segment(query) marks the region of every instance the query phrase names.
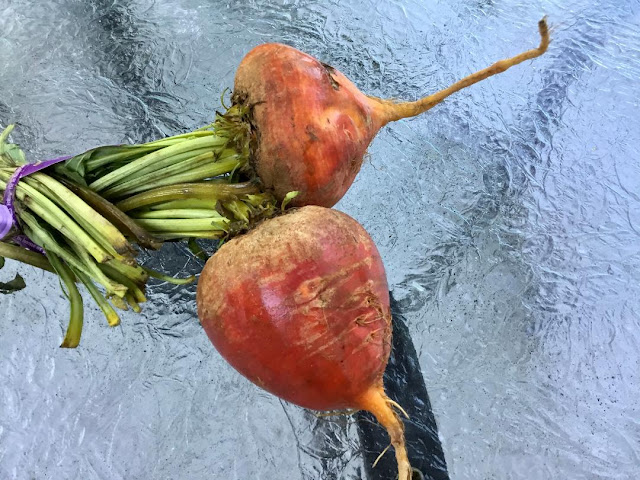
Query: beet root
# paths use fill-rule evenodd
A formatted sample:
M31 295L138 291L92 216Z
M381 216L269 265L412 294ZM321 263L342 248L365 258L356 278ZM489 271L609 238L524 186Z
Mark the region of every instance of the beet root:
M381 127L392 121L419 115L441 102L451 94L527 60L542 55L548 47L549 37L546 19L539 21L541 41L538 47L508 59L502 60L459 81L447 88L415 102L398 103L365 95L342 73L307 54L286 45L272 43L260 45L249 52L238 67L235 78L233 102L251 107L251 121L254 133L252 164L256 174L261 180L265 188L272 191L280 201L291 191L299 191L298 195L292 202L293 206L312 205L331 207L346 193L360 169L368 146Z
M367 232L351 217L337 211L315 206L308 206L266 221L250 232L228 242L208 261L200 277L197 293L198 314L205 331L220 354L243 375L260 387L292 403L315 410L363 409L372 412L389 433L395 449L401 480L409 480L411 473L405 445L403 425L384 391L382 377L389 357L392 333L388 289L385 272L379 253Z

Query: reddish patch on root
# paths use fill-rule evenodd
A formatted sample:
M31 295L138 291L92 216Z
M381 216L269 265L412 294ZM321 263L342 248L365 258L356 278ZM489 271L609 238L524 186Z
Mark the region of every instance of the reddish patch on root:
M253 49L243 60L236 73L233 98L253 106L253 123L258 129L259 141L253 154L256 172L267 189L273 190L280 200L290 191L299 190L300 194L291 203L298 206L310 204L331 207L341 198L351 185L361 166L367 147L381 126L376 119L368 98L355 87L342 73L306 54L286 45L264 44Z
M339 71L292 47L273 43L261 45L250 51L241 62L236 74L234 89L234 102L247 104L253 107L252 125L256 128L252 162L255 172L266 188L272 191L280 201L291 191L300 191L291 205L299 206L312 204L331 207L344 195L354 180L361 167L366 149L381 127L390 122L424 113L454 93L525 61L543 55L549 44L549 33L545 19L539 22L540 42L539 46L480 70L433 94L412 102L398 102L379 99L365 95Z
M400 480L410 480L411 472L406 450L403 425L392 407L399 406L384 394L382 376L390 354L391 327L388 288L381 258L371 238L355 220L340 212L320 207L308 206L265 222L252 231L227 243L208 261L200 277L197 294L198 315L207 334L220 353L240 372L260 387L298 405L318 410L365 409L373 413L389 434L396 453Z
M374 243L360 225L348 216L337 211L316 207L306 207L287 215L267 221L253 231L226 244L208 261L199 280L197 300L199 317L210 339L221 354L240 372L259 386L293 403L317 410L338 410L353 407L356 399L381 379L389 356L391 331L388 289L383 265Z

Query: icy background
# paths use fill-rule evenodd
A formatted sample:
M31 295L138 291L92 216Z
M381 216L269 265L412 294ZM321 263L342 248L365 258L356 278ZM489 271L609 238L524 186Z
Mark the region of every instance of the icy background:
M352 189L337 207L359 219L376 239L387 266L390 286L406 315L429 391L452 479L636 479L640 471L640 109L640 5L636 0L574 1L302 1L0 0L0 124L19 123L14 138L33 160L77 152L102 144L147 140L192 129L209 122L244 53L259 43L278 40L300 48L343 71L364 91L375 96L413 99L444 87L463 76L539 43L536 22L546 13L554 30L548 54L457 94L422 117L397 123L383 130L371 146L370 157ZM363 463L352 418L322 419L260 391L229 368L210 345L195 316L195 289L154 283L142 315L124 315L121 328L109 329L97 308L88 308L81 347L73 352L59 349L69 309L55 278L9 261L0 274L4 281L20 270L29 287L16 295L0 297L0 479L360 479ZM201 267L181 249L171 245L148 261L156 267L193 274Z

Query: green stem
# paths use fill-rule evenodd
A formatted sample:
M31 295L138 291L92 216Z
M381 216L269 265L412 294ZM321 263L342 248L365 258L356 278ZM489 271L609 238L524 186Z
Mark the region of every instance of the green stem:
M136 219L187 219L210 218L215 210L213 209L188 209L176 209L154 210L141 212L136 214Z
M107 289L107 295L114 295L123 298L127 291L127 287L118 282L117 280L110 278L102 272L98 265L88 254L84 249L72 243L72 248L74 249L76 254L85 265L86 265L90 272L90 277Z
M71 218L53 202L26 182L22 181L18 183L16 190L16 197L35 213L72 242L83 245L98 262L104 262L108 260L112 257ZM5 189L8 178L4 172L0 172L0 186Z
M90 269L69 251L61 246L46 229L41 226L34 216L26 212L22 212L21 218L26 225L24 225L24 230L28 237L32 239L37 244L49 251L60 257L69 265L76 270L79 270L90 276L91 274Z
M26 224L25 231L30 238L47 250L62 258L68 265L76 271L80 271L100 284L109 292L117 296L122 297L126 291L126 287L114 282L103 274L98 268L95 262L82 247L76 244L70 243L69 246L78 256L74 255L71 251L61 246L47 230L42 227L34 217L23 211L22 218ZM121 262L111 261L116 264L123 265ZM133 270L133 267L126 268Z
M208 230L204 231L191 231L187 232L181 231L169 231L157 232L156 235L159 238L165 241L172 241L183 240L186 238L195 238L215 240L219 240L227 235L227 231L215 230Z
M140 313L142 310L133 294L129 292L127 292L126 296L125 294L125 299L131 308L135 313Z
M161 146L133 145L123 145L118 148L118 152L113 153L100 156L100 149L111 149L111 146L103 147L97 147L92 153L92 158L84 162L86 171L88 172L92 172L109 164L135 160L135 159L159 149ZM75 157L66 162L73 162ZM84 152L83 156L88 152Z
M124 145L116 147L119 151L108 154L101 154L101 150L107 150L115 148L110 146L104 147L99 147L91 151L91 158L84 161L84 164L86 172L92 172L107 165L121 163L134 160L154 151L186 141L194 138L215 135L214 131L202 131L196 130L196 131L165 138L139 145ZM74 162L74 159L70 159L69 162Z
M207 254L200 246L197 242L195 238L189 238L187 242L188 247L191 252L194 256L202 261L206 262L209 258Z
M233 171L243 166L245 162L240 155L235 154L224 160L214 161L215 156L211 151L191 159L161 170L152 172L142 177L125 182L103 192L104 196L110 198L129 196L133 194L167 185L199 181L233 172Z
M208 136L201 138L197 138L157 150L107 174L93 182L89 187L96 192L102 191L135 174L147 171L151 169L156 170L172 163L172 157L179 154L203 148L211 148L224 146L229 141L225 138L214 136Z
M194 231L219 230L224 232L230 220L220 216L216 217L188 219L138 219L137 222L144 228L153 232L180 231L185 232L185 236L189 236L187 232Z
M102 295L90 278L83 273L78 271L74 271L76 276L85 286L104 315L107 321L109 326L113 327L120 324L120 319L117 313L109 303Z
M117 208L111 203L102 197L86 187L74 184L65 180L64 184L73 191L93 208L106 218L120 231L126 236L132 239L143 248L158 250L161 246L162 242L154 237L148 232L139 226L134 220Z
M248 223L251 210L250 207L243 202L238 200L229 200L231 201L224 202L223 206L233 214L236 219L241 220Z
M179 279L168 276L150 268L146 267L141 267L146 271L150 277L168 282L177 285L184 285L189 284L195 281L195 276L191 276L187 278L183 279Z
M8 137L11 133L15 127L15 124L9 124L0 134L0 154L4 153L5 147Z
M0 242L0 257L10 258L10 259L36 267L50 272L55 273L54 269L46 258L40 254L15 245L3 242Z
M54 179L44 174L37 173L25 180L36 189L38 183L49 191L55 199L56 203L66 210L87 232L91 233L93 238L106 250L115 257L122 256L131 256L133 248L119 230L69 189ZM37 190L42 191L42 187Z
M143 191L150 189L149 184L153 185L154 182L191 168L194 159L198 159L198 162L207 161L212 162L215 157L215 152L210 148L202 148L195 150L185 152L171 157L165 160L169 164L163 167L154 164L154 170L149 170L137 172L129 176L123 181L116 184L104 190L100 193L102 196L111 200L128 195L130 190L136 187L141 187Z
M243 166L245 162L236 155L228 160L222 160L195 168L181 173L170 178L163 179L149 186L154 188L177 183L184 183L195 182L227 174L232 172ZM136 193L140 189L136 189L126 193Z
M218 203L218 199L204 199L192 198L194 199L174 200L155 204L149 207L152 211L171 210L175 210L179 211L182 210L197 209L195 210L201 209L210 211L216 209ZM140 214L136 212L136 216L140 216Z
M144 293L137 284L128 277L111 266L107 265L100 265L99 268L107 275L127 287L128 291L132 293L138 302L143 303L147 301L146 297Z
M122 298L115 296L110 298L111 303L117 308L124 311L128 311L129 310L127 302Z
M134 266L125 264L121 262L115 261L111 261L106 264L124 275L132 281L140 285L144 285L148 279L148 275L144 269L141 266L137 265Z
M211 130L213 123L206 126L196 130L182 134L180 134L149 142L143 145L154 146L159 146L163 147L172 145L180 141L189 140L195 138L216 135L215 131Z
M125 212L146 206L173 200L192 199L208 200L225 199L231 199L244 194L253 194L260 193L260 189L254 184L249 182L234 184L202 183L186 183L167 186L145 192L126 199L116 204L116 207Z
M47 256L51 265L61 278L67 290L67 295L70 301L70 319L66 333L60 348L76 348L80 342L83 324L83 318L84 310L82 298L76 285L74 275L70 268L61 261L54 253L47 251Z

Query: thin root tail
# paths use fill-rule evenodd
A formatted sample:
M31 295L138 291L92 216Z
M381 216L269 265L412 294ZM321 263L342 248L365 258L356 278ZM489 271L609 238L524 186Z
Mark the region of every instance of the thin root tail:
M499 61L484 69L474 73L462 79L445 89L414 102L406 102L396 103L392 101L376 99L380 102L380 109L382 116L382 125L405 118L412 117L425 112L441 102L452 94L492 76L503 72L515 65L540 56L546 52L550 42L549 29L545 17L538 22L538 26L541 39L538 47L524 52L510 58Z
M391 439L391 444L395 450L398 467L398 480L411 480L412 476L412 469L410 465L407 453L404 432L404 426L397 413L391 407L398 404L387 397L382 386L378 387L373 387L360 398L359 407L372 413L378 421L387 431Z

